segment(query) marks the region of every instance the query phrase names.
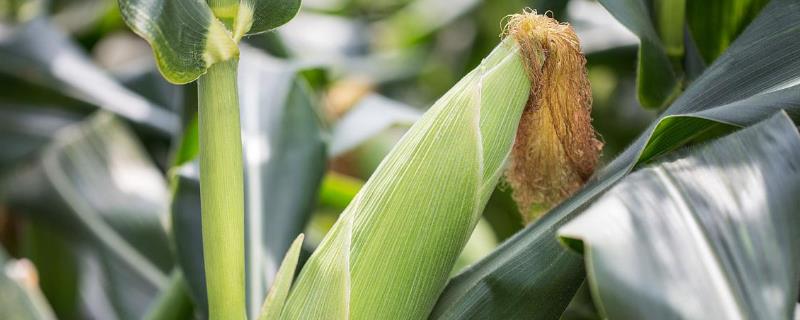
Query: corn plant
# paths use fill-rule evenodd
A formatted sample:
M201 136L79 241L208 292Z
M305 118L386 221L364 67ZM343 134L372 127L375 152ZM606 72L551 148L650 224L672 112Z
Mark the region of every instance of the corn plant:
M127 25L151 44L159 69L168 81L179 84L198 80L199 149L204 252L210 316L216 319L233 319L245 317L244 250L244 199L242 150L237 81L238 43L244 35L265 32L285 23L293 17L299 8L299 1L235 1L226 1L118 1Z
M79 47L92 47L93 36L75 32L79 45L39 10L65 10L34 0L0 2L0 18L8 14L14 22L0 27L0 255L0 319L96 318L101 319L382 319L789 318L795 314L798 285L796 195L799 189L797 120L800 103L800 4L790 0L683 1L607 0L574 3L540 0L524 2L549 13L540 16L531 10L501 18L525 5L514 1L468 1L443 4L429 0L365 2L309 3L303 16L277 33L265 33L287 22L299 11L300 2L272 0L118 0L118 9L129 28L147 41L155 59L144 75L108 74L117 61L93 63ZM583 20L575 10L587 7L607 11L636 36L611 50L593 49L594 37L553 17ZM163 80L188 86L167 86L169 92L191 92L182 109L152 90ZM377 169L358 173L374 143L389 152L375 156ZM416 103L436 100L425 113L416 111L393 99ZM614 133L639 121L643 125L626 141ZM354 37L329 37L328 30L344 24ZM308 46L314 38L328 40L323 48ZM486 247L479 257L470 256L476 247ZM481 239L487 230L498 239ZM106 46L95 47L98 58Z

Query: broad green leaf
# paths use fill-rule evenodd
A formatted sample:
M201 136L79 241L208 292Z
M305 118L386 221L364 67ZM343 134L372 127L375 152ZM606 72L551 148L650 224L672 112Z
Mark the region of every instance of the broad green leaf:
M127 128L109 114L100 114L81 123L67 127L57 133L57 138L40 151L40 156L20 168L2 182L3 195L9 206L34 222L50 228L82 248L80 257L83 270L90 270L80 276L92 278L81 283L100 287L103 297L113 306L116 316L125 319L140 318L153 297L165 282L164 271L171 267L172 260L161 219L166 210L166 186L160 174ZM81 290L82 293L98 292L94 290Z
M670 102L681 92L681 75L674 69L662 40L652 20L647 0L599 0L602 5L618 20L640 38L640 42L637 72L637 88L639 102L644 106L658 108Z
M289 294L289 290L293 281L295 272L298 262L303 240L303 234L300 234L295 240L289 248L275 276L275 280L272 285L261 309L259 320L279 320L282 309Z
M236 21L237 25L234 37L238 36L256 34L272 30L290 21L298 13L301 4L301 0L240 0L239 10Z
M376 319L404 317L413 318L425 317L434 303L496 184L509 153L522 109L528 97L530 85L514 41L507 39L475 69L439 100L410 130L390 153L344 212L303 268L293 288L281 318Z
M711 63L726 49L755 17L770 0L688 0L686 11L687 20L689 28L701 54L706 63Z
M152 133L167 136L177 132L179 120L175 114L152 103L121 85L92 63L87 55L59 29L44 19L35 19L30 22L13 27L0 25L0 82L0 102L5 103L41 106L52 106L86 114L93 112L99 108L113 113Z
M117 0L123 17L128 26L151 45L159 70L168 81L180 84L193 81L206 72L206 69L216 62L225 61L238 55L238 47L223 24L215 18L205 1L199 0Z
M697 319L711 316L728 319L790 319L794 316L800 270L800 238L797 194L800 190L800 137L795 126L785 113L780 112L768 120L707 144L679 153L654 166L648 167L629 175L590 206L583 214L559 229L559 236L574 248L579 248L585 255L587 271L595 301L605 318L616 319Z
M650 148L647 154L658 155L676 149L688 141L686 133L701 133L727 125L731 127L752 125L782 109L796 120L800 114L800 53L800 4L790 0L774 0L762 10L761 14L714 64L710 66L665 112L658 121L650 126L629 148L597 174L596 178L570 198L499 246L495 252L451 280L433 312L432 318L455 319L476 317L490 318L536 317L551 318L560 316L585 277L580 258L562 249L556 239L555 230L578 214L585 205L628 173L641 160L640 156L649 144L651 137L658 137L657 149ZM680 118L701 118L709 121L662 121L665 117ZM712 121L723 125L708 127Z
M81 115L73 112L58 110L42 106L15 104L0 102L0 173L12 169L22 161L33 156L37 150L48 143L58 130L81 120Z
M160 71L168 81L180 84L191 82L203 75L209 67L215 63L238 57L238 44L243 36L269 31L291 20L300 9L300 0L241 0L223 1L181 0L118 0L119 5L123 18L129 27L151 45Z
M243 47L240 63L239 91L244 149L246 242L247 264L246 269L248 310L251 317L257 316L281 259L295 237L302 232L316 201L316 193L325 171L326 161L325 145L315 100L305 82L297 76L298 68L286 61L270 58L251 48ZM198 305L205 306L205 286L203 282L202 243L200 231L199 192L195 165L190 165L180 171L173 199L172 210L179 260Z

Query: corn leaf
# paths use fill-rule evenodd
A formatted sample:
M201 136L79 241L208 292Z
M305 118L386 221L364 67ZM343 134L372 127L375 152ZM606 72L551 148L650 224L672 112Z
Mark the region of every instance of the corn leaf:
M765 0L691 0L687 1L686 16L688 25L696 44L706 63L713 62L733 41L758 14L769 1Z
M166 282L164 272L172 267L171 252L163 245L168 239L161 221L166 210L166 186L161 176L131 133L120 121L108 114L100 114L81 123L67 127L57 133L57 138L41 150L39 156L17 170L2 181L2 193L11 208L33 222L55 231L82 252L78 258L85 273L80 274L87 288L80 291L90 296L81 299L88 302L103 298L114 310L99 310L92 304L87 308L92 317L109 317L108 312L112 312L114 318L137 319L141 317L154 297ZM132 176L125 173L135 172Z
M241 0L237 20L237 25L247 26L245 32L239 33L249 35L256 34L272 30L290 21L296 15L300 8L301 0ZM252 21L248 27L247 24L248 20ZM243 28L237 27L236 31Z
M240 63L239 92L244 150L246 241L246 269L248 310L251 317L256 317L278 269L280 261L295 237L302 232L311 213L326 166L326 146L312 93L306 82L298 76L299 68L286 61L270 58L254 49L243 47ZM196 165L188 164L177 171L176 188L173 193L172 212L178 260L189 282L192 295L201 310L207 310L203 268L199 192Z
M729 319L790 319L794 316L800 270L800 234L796 227L800 221L797 210L800 205L796 196L800 190L800 137L795 126L785 113L781 112L767 120L705 145L682 152L656 165L631 174L591 205L582 215L560 228L559 234L564 241L583 252L595 302L606 318L686 319L712 316Z
M48 107L56 106L60 109L81 114L88 114L100 109L116 114L148 132L164 136L168 136L178 132L179 120L175 114L151 102L123 86L91 62L90 58L65 34L50 22L43 19L35 19L26 23L11 27L0 25L0 64L0 104L19 104Z
M585 205L624 176L641 160L652 160L648 155L664 154L715 130L752 125L783 109L797 121L800 115L800 4L789 0L775 0L765 7L759 16L737 39L664 113L658 121L650 126L629 148L597 174L597 178L589 183L572 197L553 209L540 220L527 227L499 246L495 252L451 280L433 311L432 317L445 319L534 317L553 318L560 316L585 277L580 258L562 249L556 239L555 230L578 214ZM712 122L720 125L709 126Z
M215 18L207 4L200 0L119 0L118 2L122 16L129 27L151 45L159 70L168 81L175 83L188 83L198 78L214 63L235 57L238 53L237 46L222 23Z
M508 156L522 110L527 100L530 86L516 43L508 38L474 70L451 89L416 123L390 153L344 212L303 268L282 312L282 318L327 319L347 319L423 318L427 315L447 279L449 273L495 186Z
M640 38L639 54L637 68L637 86L638 100L643 106L657 108L669 103L681 91L681 75L674 69L662 40L652 19L648 5L644 0L600 0L601 4L618 20Z

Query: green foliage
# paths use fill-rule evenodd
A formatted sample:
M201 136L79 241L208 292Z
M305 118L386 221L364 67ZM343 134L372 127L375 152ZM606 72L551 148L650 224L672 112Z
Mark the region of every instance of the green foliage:
M686 150L628 176L592 204L582 215L560 228L559 235L574 248L578 248L586 256L586 267L595 301L605 318L697 319L712 315L728 318L792 318L795 311L799 265L797 257L800 244L796 196L800 188L800 137L795 126L785 113L781 112L769 119L708 144Z
M237 43L245 35L268 31L288 22L298 12L300 5L300 0L268 0L210 1L207 5L204 1L192 0L118 0L122 16L129 27L151 44L160 71L165 78L171 82L181 84L193 81L205 73L215 63L238 57Z
M595 179L540 220L530 225L501 245L490 255L452 279L443 293L433 313L434 318L454 319L468 317L504 318L525 315L529 316L554 317L560 315L584 279L584 271L580 259L568 252L558 244L555 233L556 229L580 213L584 206L623 177L642 161L650 160L642 155L662 154L677 149L692 140L687 138L719 127L707 125L714 122L736 126L752 125L782 109L796 118L800 101L797 80L800 73L800 55L776 55L772 53L800 49L800 4L778 0L765 7L761 14L714 65L710 66L631 146L597 174ZM700 118L708 121L683 121L689 118Z

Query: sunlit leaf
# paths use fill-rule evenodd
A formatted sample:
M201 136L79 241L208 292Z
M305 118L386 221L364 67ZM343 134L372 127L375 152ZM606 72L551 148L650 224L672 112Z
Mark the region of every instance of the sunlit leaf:
M164 136L177 132L179 121L176 115L150 102L121 85L92 63L85 53L61 31L45 19L35 19L29 22L12 28L0 24L0 79L4 81L0 88L0 101L4 101L45 106L56 104L59 108L70 109L88 114L97 108L111 112L137 125Z
M650 126L629 148L597 174L597 178L542 218L500 245L496 251L450 281L433 312L433 318L455 319L475 317L498 318L523 316L559 317L585 277L580 258L562 249L556 239L555 230L575 216L589 202L627 174L641 160L640 155L652 141L658 140L658 150L651 147L647 154L662 154L689 142L686 133L691 136L720 126L709 126L709 122L717 122L729 128L754 124L784 108L796 121L800 116L800 40L800 4L789 0L775 0L765 7L761 14L716 62L708 68L663 114L661 118L682 116L706 119L710 121L659 121Z
M606 318L690 319L710 316L728 318L789 319L793 317L798 289L800 233L796 227L800 221L797 212L800 205L796 196L800 189L800 136L791 120L782 112L770 119L705 145L682 152L657 165L640 170L628 176L589 207L582 215L560 228L559 235L585 255L587 271L596 303Z

